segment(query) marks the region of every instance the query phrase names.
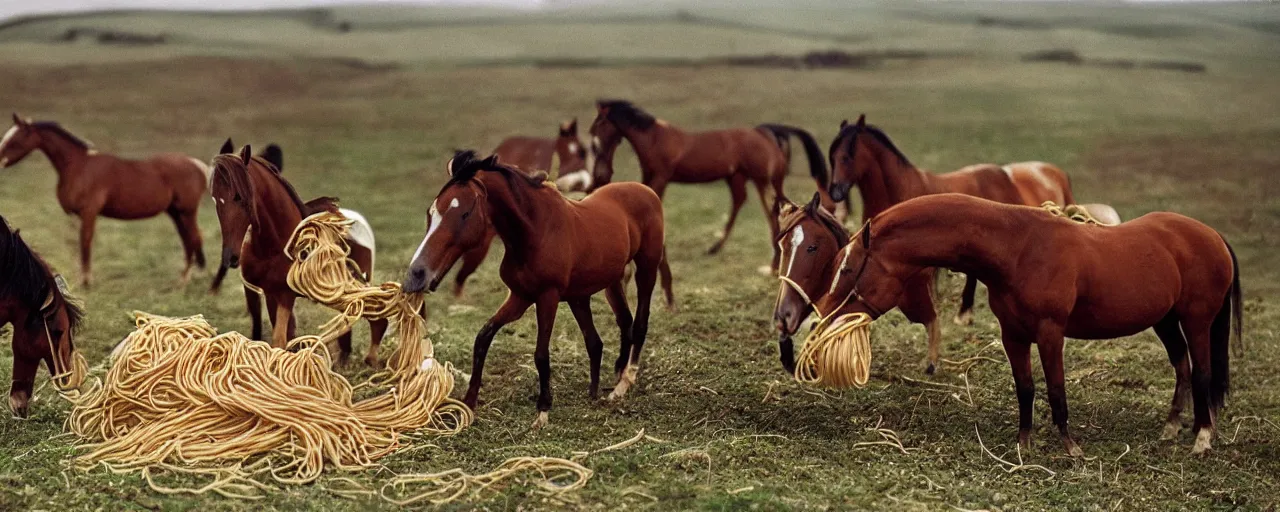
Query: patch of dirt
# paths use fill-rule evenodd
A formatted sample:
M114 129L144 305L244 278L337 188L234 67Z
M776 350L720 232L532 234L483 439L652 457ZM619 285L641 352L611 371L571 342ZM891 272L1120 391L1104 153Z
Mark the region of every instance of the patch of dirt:
M120 31L103 30L91 28L72 28L67 30L59 37L59 41L66 42L76 42L83 38L93 38L98 44L108 44L145 46L165 44L169 39L168 34L148 34Z
M1190 61L1164 60L1150 60L1146 61L1127 59L1087 59L1074 50L1070 49L1049 49L1023 54L1020 59L1024 62L1055 62L1073 65L1086 65L1100 67L1123 69L1134 69L1138 68L1176 71L1194 73L1203 73L1207 71L1207 66L1202 63Z

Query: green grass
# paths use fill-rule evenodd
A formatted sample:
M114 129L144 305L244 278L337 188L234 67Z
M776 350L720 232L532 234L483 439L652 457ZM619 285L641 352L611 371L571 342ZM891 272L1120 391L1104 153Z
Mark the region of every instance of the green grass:
M930 21L886 9L870 10L884 26L853 25L844 32L871 36L867 42L814 42L814 47L891 48L964 49L965 56L889 64L872 70L799 72L740 68L634 67L565 70L412 65L408 36L392 30L335 51L300 17L273 31L262 18L214 17L217 22L260 28L259 43L217 47L194 35L191 44L145 49L78 47L57 54L19 55L55 47L7 32L38 29L38 22L0 31L0 104L36 118L59 120L103 149L135 156L172 149L208 158L228 135L240 143L284 145L288 175L303 196L336 195L368 217L379 237L378 280L398 280L423 233L422 215L444 178L443 164L454 147L490 148L510 133L548 133L560 119L577 115L586 126L596 97L628 97L671 123L696 129L778 122L804 126L828 142L842 120L866 111L919 166L944 171L979 161L1047 160L1069 171L1079 200L1113 204L1128 219L1152 210L1180 211L1223 231L1240 255L1245 279L1247 355L1233 362L1233 394L1212 454L1192 458L1189 433L1173 444L1157 441L1174 383L1164 350L1151 333L1113 341L1070 341L1066 364L1072 425L1089 458L1076 461L1063 456L1041 391L1036 407L1035 447L1022 458L1056 472L1006 472L979 447L975 426L992 452L1014 460L1016 403L1006 363L981 362L966 372L949 365L935 378L922 375L925 332L894 312L875 324L873 381L866 389L823 393L792 384L778 365L771 316L777 282L755 271L770 258L767 231L756 198L751 197L723 254L705 255L728 210L724 185L673 186L667 194L668 243L681 309L677 314L655 311L639 388L618 404L588 401L586 352L567 308L561 308L551 349L555 400L550 427L533 434L532 314L501 332L491 352L477 423L456 437L433 440L440 448L390 456L383 462L394 472L425 472L457 467L480 473L515 455L567 456L627 439L642 429L668 443L646 443L587 459L596 475L584 490L554 502L519 484L451 508L528 509L866 509L1268 509L1280 502L1280 380L1279 260L1280 191L1272 174L1280 163L1279 68L1259 57L1276 49L1277 35L1240 27L1269 19L1225 9L1206 19L1190 9L1167 15L1199 28L1164 39L1068 27L1038 32ZM384 509L382 502L341 499L326 491L325 483L281 489L260 503L153 493L137 477L65 470L71 440L59 435L68 406L45 388L27 421L0 420L0 509ZM136 309L167 315L203 314L223 331L248 328L234 273L219 297L205 294L209 271L185 288L176 287L181 251L169 220L100 221L94 256L96 287L82 291L90 316L76 343L95 365L132 326L127 314ZM791 53L798 38L720 27L679 29L659 41L595 42L619 37L609 32L564 32L545 19L537 24L475 32L461 27L408 31L458 45L438 50L461 64L499 54L516 57L597 55L623 48L631 56L686 57L726 51L714 37ZM76 277L76 222L63 215L53 195L55 176L43 156L0 172L0 211L56 269ZM472 338L505 295L495 270L500 248L473 278L461 307L442 294L428 297L437 356L468 371ZM1204 59L1211 65L1205 74L1016 63L1017 52L1071 46L1093 57ZM975 327L944 326L944 357L955 361L979 355L1002 360L998 329L981 296ZM705 9L707 16L839 34L841 23L809 24L821 10L767 17L755 11ZM197 31L188 15L96 16L92 22L134 27L160 20ZM344 55L408 62L400 69L364 71L319 58ZM221 241L210 201L200 212L209 257L216 259ZM854 443L877 440L875 425L895 430L911 452ZM792 198L809 198L814 187L798 161L787 189ZM309 303L298 308L303 331L317 328L331 312ZM602 299L595 306L610 361L617 337ZM954 315L960 279L946 279L941 316ZM1081 16L1007 11L1057 27ZM637 161L623 148L617 163L622 179L637 179ZM387 476L369 471L352 477L376 486ZM357 332L357 351L368 345L364 328ZM992 7L960 12L973 19Z

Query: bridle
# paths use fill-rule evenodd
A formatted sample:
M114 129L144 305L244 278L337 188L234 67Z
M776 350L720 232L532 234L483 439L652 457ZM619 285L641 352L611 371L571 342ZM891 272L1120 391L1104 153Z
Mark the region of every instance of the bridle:
M831 313L832 314L842 309L852 298L862 302L872 316L877 318L883 315L883 312L868 302L858 290L858 285L871 258L870 250L867 250L862 261L850 292ZM822 321L827 320L830 315L822 313L816 306L816 302L811 299L801 286L786 274L779 273L778 278L798 293L808 306L812 307ZM865 231L869 228L870 221L852 238L856 239L860 236L863 240L864 248L869 249L869 231ZM780 234L778 244L781 248L781 241L785 237ZM780 293L778 300L779 303L783 297ZM837 280L841 269L837 269Z

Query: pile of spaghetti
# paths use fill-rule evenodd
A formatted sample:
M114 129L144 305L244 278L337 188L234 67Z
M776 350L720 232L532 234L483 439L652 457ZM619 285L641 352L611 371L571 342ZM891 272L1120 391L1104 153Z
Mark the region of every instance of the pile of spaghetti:
M871 317L865 313L853 313L840 316L833 321L828 317L820 320L807 337L798 358L794 375L796 381L807 384L833 388L864 387L869 379L871 358L870 333Z
M1094 217L1084 206L1074 204L1063 207L1052 201L1047 201L1041 204L1041 208L1056 216L1065 218L1079 223L1093 225L1106 225Z
M305 219L286 248L295 263L288 279L297 291L343 312L327 324L321 336L302 336L291 341L288 351L233 333L219 335L201 316L174 319L135 312L137 329L117 347L105 378L82 393L65 394L74 404L68 423L70 430L85 441L73 463L84 470L101 465L117 472L139 472L159 492L214 492L233 497L258 497L275 482L289 484L314 482L327 467L345 470L364 469L413 441L405 433L446 434L458 432L472 421L471 410L449 397L454 383L449 366L435 361L418 312L422 297L407 297L394 282L376 288L363 285L347 270L349 249L343 239L349 224L339 213L325 213ZM357 388L332 370L327 344L360 317L388 318L399 330L400 344L386 370L366 384L378 393L359 401L354 398ZM591 470L554 458L535 468L578 477L553 489L581 488ZM196 475L213 480L199 488L170 488L157 484L152 475L158 472ZM470 476L456 472L428 482L452 490L493 475ZM513 473L503 465L499 477Z

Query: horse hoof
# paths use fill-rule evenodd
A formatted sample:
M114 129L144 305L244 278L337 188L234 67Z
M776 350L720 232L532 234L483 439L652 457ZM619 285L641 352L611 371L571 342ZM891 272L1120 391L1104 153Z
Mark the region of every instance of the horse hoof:
M1072 439L1066 436L1063 441L1068 455L1075 458L1083 457L1084 453L1081 447Z
M1173 441L1177 439L1181 429L1181 425L1179 421L1175 420L1168 422L1164 427L1160 439L1162 441Z
M931 376L935 374L936 370L936 368L935 363L931 362L928 362L925 371L926 374Z
M956 315L953 320L956 325L963 326L969 326L973 324L973 316L972 311L966 311Z
M1202 427L1198 433L1191 453L1194 455L1200 455L1212 449L1211 443L1212 435L1212 429Z
M370 356L366 357L364 361L366 365L376 370L381 370L385 365L374 356Z
M549 413L546 411L540 411L531 425L531 430L536 431L549 424Z

